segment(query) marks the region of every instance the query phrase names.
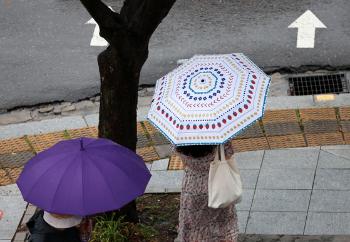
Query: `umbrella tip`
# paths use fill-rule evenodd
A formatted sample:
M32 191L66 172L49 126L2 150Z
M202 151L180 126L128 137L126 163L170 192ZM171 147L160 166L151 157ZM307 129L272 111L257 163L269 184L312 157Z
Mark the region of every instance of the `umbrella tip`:
M80 138L80 150L82 150L80 151L85 150L83 143L83 138Z

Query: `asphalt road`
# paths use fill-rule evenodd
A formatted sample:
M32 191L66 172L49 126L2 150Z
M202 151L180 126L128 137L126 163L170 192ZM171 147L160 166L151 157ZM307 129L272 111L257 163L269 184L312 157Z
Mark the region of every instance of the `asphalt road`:
M150 56L143 69L141 84L154 84L158 78L176 66L177 60L191 57L194 54L242 52L246 54L260 66L265 68L296 67L305 65L328 66L350 66L350 0L344 0L223 0L177 0L174 7L155 33L150 44ZM1 0L0 5L0 109L6 109L18 106L65 100L72 101L96 94L99 89L99 77L96 56L104 47L91 47L90 43L95 27L86 23L90 17L78 0ZM316 28L314 48L296 48L298 30L287 27L307 10L311 10L327 28ZM117 11L121 4L121 0L109 2Z

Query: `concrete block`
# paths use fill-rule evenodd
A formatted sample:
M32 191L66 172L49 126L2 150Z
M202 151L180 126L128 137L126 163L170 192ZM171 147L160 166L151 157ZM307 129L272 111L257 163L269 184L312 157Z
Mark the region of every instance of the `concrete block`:
M249 211L251 207L251 205L253 200L254 190L250 189L243 189L242 200L240 203L236 204L236 209L239 211Z
M259 170L249 170L241 169L240 171L242 182L243 188L246 189L255 189L258 176L259 172Z
M257 188L255 194L251 211L274 211L279 212L277 211L296 212L307 212L310 198L311 190L258 190Z
M343 190L350 190L350 170L346 169L319 169L316 171L316 175L314 185L314 189Z
M177 171L152 171L152 176L150 181L146 189L146 193L162 193L170 190L170 191L174 192L176 191L180 192L181 190L182 181L184 173L181 169Z
M264 151L260 150L262 151L255 151L243 152L235 153L234 157L238 165L239 169L260 169L261 163L264 155Z
M99 114L92 114L84 116L84 120L85 119L88 126L90 127L94 127L98 126L99 122Z
M314 169L316 168L319 151L318 149L303 149L302 151L299 149L282 149L280 150L266 150L263 162L263 168L279 168L283 169L294 168L307 168Z
M249 212L247 211L237 211L238 223L239 233L244 234L245 232L248 220Z
M350 214L350 191L340 191L320 190L314 190L311 197L311 201L309 210L311 211L318 212L349 212Z
M290 234L288 235L297 234L303 234L306 217L306 212L251 212L250 217L248 221L246 233L249 234Z
M142 107L138 107L137 112L137 121L145 121L147 120L147 116L150 108L149 106L140 106Z
M314 106L313 97L312 95L308 95L304 96L287 96L269 97L267 100L266 109L269 110L275 110L290 109L309 108Z
M350 167L350 150L329 150L325 151L321 150L319 159L318 168L330 168L349 169ZM348 158L344 158L347 156L348 154Z
M313 180L314 176L314 169L299 169L295 168L293 169L282 169L262 168L260 174L257 186L258 189L312 189Z
M342 235L349 234L350 218L350 213L325 213L309 212L304 235L316 235L320 234L325 235Z
M152 163L151 171L166 171L168 167L169 163L169 159L160 159L162 160L157 160Z

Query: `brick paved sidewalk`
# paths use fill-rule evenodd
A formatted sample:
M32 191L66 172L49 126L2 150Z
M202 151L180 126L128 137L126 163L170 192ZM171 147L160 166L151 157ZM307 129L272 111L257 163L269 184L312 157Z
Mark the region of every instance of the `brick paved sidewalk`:
M321 221L325 218L332 219L331 230L321 227L314 227L314 233L350 233L350 209L345 201L350 201L350 185L349 147L344 145L342 149L319 149L323 145L339 145L350 144L350 106L340 108L322 108L267 111L263 120L245 131L232 141L232 145L242 160L245 167L241 167L246 186L245 203L242 203L239 213L243 228L248 233L279 233L260 225L268 220L272 223L286 223L290 229L295 229L289 221L299 225L304 223L303 231L298 228L294 231L305 232L306 221ZM26 162L33 156L61 140L75 138L83 136L92 137L97 137L97 114L86 117L71 117L50 121L42 121L35 123L31 126L26 124L13 125L0 127L0 187L15 183ZM140 121L137 126L138 136L137 153L144 158L153 175L148 192L179 192L182 175L182 163L179 157L171 156L170 144L160 133L146 121ZM316 160L314 153L311 159L301 159L293 160L286 164L284 159L277 159L281 148L309 147L316 146L305 153L313 153L315 148L319 154ZM290 199L304 200L308 204L307 208L303 207L301 211L293 206L291 211L282 207L281 211L262 211L257 204L264 204L270 196L289 206ZM293 174L298 176L293 179L298 182L297 187L278 186L279 181L284 181ZM310 216L304 218L303 216L311 211ZM298 153L286 157L297 157ZM62 126L70 128L63 131ZM255 199L264 201L254 203ZM305 187L298 186L304 182ZM330 241L327 236L324 241ZM269 241L260 239L255 241ZM289 234L288 230L282 233ZM292 172L298 169L297 173Z

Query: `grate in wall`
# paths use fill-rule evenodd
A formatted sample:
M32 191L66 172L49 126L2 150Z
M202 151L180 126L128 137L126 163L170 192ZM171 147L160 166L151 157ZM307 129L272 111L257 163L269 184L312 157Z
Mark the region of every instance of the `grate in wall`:
M345 73L339 73L335 74L310 75L294 75L289 77L289 83L290 95L295 96L308 95L321 94L332 93L336 94L343 93L349 93L349 82L346 77Z

